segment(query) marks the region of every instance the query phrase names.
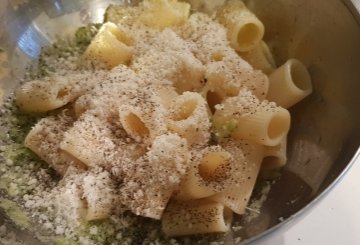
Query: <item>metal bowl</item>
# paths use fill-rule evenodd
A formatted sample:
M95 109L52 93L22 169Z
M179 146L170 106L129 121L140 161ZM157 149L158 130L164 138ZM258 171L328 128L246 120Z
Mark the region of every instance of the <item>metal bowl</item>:
M291 109L292 116L292 126L289 138L288 156L289 160L281 175L273 185L258 217L249 222L243 223L244 227L241 231L230 234L227 243L232 244L233 238L240 236L245 239L245 244L259 241L274 233L280 232L302 217L317 202L335 186L360 153L358 149L360 142L360 81L360 32L359 19L360 1L322 0L271 0L247 0L247 4L266 25L266 40L273 50L278 66L290 58L297 58L306 64L312 76L314 91L309 97ZM0 47L6 50L8 61L2 68L10 68L10 75L0 77L0 81L6 93L12 90L24 74L28 65L36 62L42 46L49 45L59 35L69 29L80 26L86 23L102 21L103 14L109 3L128 3L132 1L86 0L2 0L0 7ZM39 244L25 231L20 231L13 227L21 238L29 244ZM4 214L0 218L0 225L5 219Z

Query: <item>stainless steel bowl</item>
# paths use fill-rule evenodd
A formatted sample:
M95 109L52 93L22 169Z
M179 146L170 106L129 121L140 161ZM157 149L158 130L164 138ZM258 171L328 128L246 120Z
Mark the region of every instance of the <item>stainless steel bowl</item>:
M288 152L289 162L273 186L259 216L250 222L244 223L244 229L228 236L227 243L232 244L232 238L240 236L245 239L245 244L259 241L276 232L280 232L299 219L320 199L333 188L350 167L359 154L360 134L360 29L359 22L360 1L340 0L246 0L248 5L266 25L266 39L274 51L278 65L282 64L287 58L297 58L305 63L311 74L314 87L314 93L302 102L291 109L293 117ZM42 46L50 44L60 34L69 29L91 22L102 21L102 16L109 2L128 3L132 1L88 0L2 0L0 7L0 47L6 50L9 60L5 66L10 68L10 76L1 78L1 83L7 93L13 89L24 74L28 65L36 61ZM28 243L38 244L27 232L11 227ZM0 216L0 223L5 221L5 216Z

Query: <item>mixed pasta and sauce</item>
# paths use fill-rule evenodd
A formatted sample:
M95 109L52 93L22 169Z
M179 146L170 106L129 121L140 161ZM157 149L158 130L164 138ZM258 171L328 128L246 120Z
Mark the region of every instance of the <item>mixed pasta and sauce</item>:
M290 125L289 108L312 92L310 77L304 65L299 60L291 59L277 68L271 52L264 40L264 24L240 1L213 1L219 5L213 12L209 2L202 2L210 14L192 11L190 3L173 0L144 0L136 6L110 6L106 11L104 23L96 26L83 51L79 53L74 70L56 70L36 79L24 83L16 91L16 104L25 113L46 115L35 124L25 138L24 145L52 167L61 178L47 193L47 205L53 207L52 212L63 219L72 230L85 222L107 219L129 210L136 215L161 220L162 231L169 237L205 233L226 232L230 229L233 214L244 214L260 170L279 169L286 163L286 140ZM197 6L202 1L193 1Z

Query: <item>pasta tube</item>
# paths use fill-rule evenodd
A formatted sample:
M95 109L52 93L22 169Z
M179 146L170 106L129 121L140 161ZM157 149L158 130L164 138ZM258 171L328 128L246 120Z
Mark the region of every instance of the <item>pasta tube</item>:
M47 117L42 119L33 127L25 138L24 145L30 149L34 152L56 170L60 175L64 175L68 167L72 161L59 151L59 147L64 137L65 132L70 128L74 120L69 111L66 111L56 116Z
M227 232L230 228L233 214L231 210L225 207L223 204L204 199L187 202L171 202L164 213L162 220L162 228L165 234L169 236L179 236L197 234L220 232Z
M26 83L16 90L15 95L17 104L22 111L27 112L47 112L61 107L73 101L80 96L93 88L97 81L91 78L91 73L86 73L84 74L75 74L71 76L56 76L47 78L43 80L34 80Z
M211 92L215 93L218 97L223 99L227 97L237 96L241 89L245 89L249 90L260 100L265 99L268 89L269 84L268 77L262 72L257 70L253 70L251 66L244 60L235 53L230 55L228 54L220 61L215 62L211 62L206 65L206 71L205 76L207 80L206 89Z
M242 58L243 58L251 64L255 69L259 69L263 71L264 73L269 74L273 72L275 70L276 66L274 58L268 46L264 41L260 41L258 45L257 45L251 50L247 52L241 52L240 54Z
M161 98L157 96L155 92L150 94L151 95L141 92L137 93L135 98L130 99L124 102L119 108L119 115L121 124L130 137L134 139L139 142L144 141L153 140L157 136L163 134L166 130L166 120L165 116L166 112L164 107L162 104Z
M264 26L260 20L250 11L248 10L243 2L238 0L231 0L226 3L217 13L217 18L221 24L223 24L228 30L227 35L231 46L236 50L241 52L245 52L250 50L254 48L262 39L264 35Z
M260 102L258 99L249 92L241 90L238 96L226 99L218 108L214 114L213 119L213 125L216 131L216 135L219 139L230 136L237 139L244 139L251 140L259 144L270 146L274 146L280 143L283 138L287 135L290 127L290 113L285 109L267 101Z
M90 168L98 166L106 166L110 163L106 157L112 154L116 151L116 147L111 138L111 132L104 122L95 116L91 114L83 114L73 125L71 128L64 132L64 137L60 144L60 149L66 153L73 158L81 162Z
M132 56L133 50L132 46L133 40L124 30L121 30L116 24L109 22L103 25L86 50L84 54L85 59L93 61L100 66L104 65L106 68L110 69L120 64L127 64L130 60Z
M284 137L280 144L275 146L268 146L264 147L264 157L262 165L262 169L275 169L280 168L286 164L287 158L286 152L287 148L287 137Z
M174 132L178 133L182 137L184 137L187 141L189 145L198 145L196 146L204 145L209 141L210 135L209 131L211 126L209 118L209 113L207 108L206 101L198 93L192 92L186 92L179 96L174 99L169 111L170 111L169 129Z
M86 216L87 212L87 205L86 200L82 198L83 192L80 184L74 181L66 181L65 188L61 189L59 188L57 195L54 198L56 210L59 216L64 217L67 221L75 226L79 226Z
M124 172L123 184L120 188L120 198L123 204L130 208L135 214L156 219L160 219L167 204L174 191L178 189L181 181L186 173L190 158L186 141L175 134L165 134L155 138L150 150L142 157L136 160L135 164L129 164Z
M242 177L235 182L226 190L209 198L223 204L229 208L233 211L238 214L242 214L245 212L245 208L250 199L253 189L255 185L263 157L263 146L252 142L243 140L241 141L228 140L228 141L222 144L225 149L233 154L234 158L238 160L238 164L241 165Z
M237 159L232 154L225 150L220 146L210 146L199 152L194 152L193 160L185 177L181 184L178 193L173 197L177 200L182 200L197 199L207 197L223 191L227 189L238 180L242 178L242 171Z
M311 77L306 67L299 61L295 59L290 59L283 65L274 71L269 77L269 91L267 97L268 100L276 102L280 106L287 108L292 106L310 94L312 91Z
M95 220L107 218L110 216L115 206L116 202L115 203L116 195L115 188L113 183L108 172L96 170L89 173L84 177L82 182L83 196L86 200L87 206L86 220Z
M173 86L179 94L188 91L196 91L204 85L200 82L204 80L204 67L202 64L194 55L186 42L182 39L173 31L169 29L163 31L152 41L157 44L155 47L147 50L141 55L137 56L132 62L131 67L139 76L149 83L150 83L162 86Z
M140 3L140 7L143 11L140 13L139 20L146 25L150 27L162 29L166 27L175 26L180 24L184 22L188 18L190 11L190 4L183 2L179 2L176 0L146 0Z

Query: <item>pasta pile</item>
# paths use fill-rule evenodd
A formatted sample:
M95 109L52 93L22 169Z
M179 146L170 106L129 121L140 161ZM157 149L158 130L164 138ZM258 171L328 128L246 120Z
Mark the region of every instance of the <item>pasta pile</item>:
M163 231L170 236L190 235L196 233L225 232L229 230L233 213L243 214L252 192L260 169L274 169L282 167L286 162L286 139L290 124L290 115L287 109L311 93L310 77L305 67L299 60L291 59L277 69L269 48L263 40L264 27L260 20L240 1L233 0L217 7L212 17L200 12L190 14L191 4L174 0L145 0L137 6L110 6L105 14L105 22L80 59L84 70L63 75L54 75L25 83L16 92L17 105L26 113L55 111L51 115L40 120L27 135L25 145L53 167L63 177L58 186L63 191L56 201L57 211L75 226L85 221L109 218L120 205L138 215L162 220Z

